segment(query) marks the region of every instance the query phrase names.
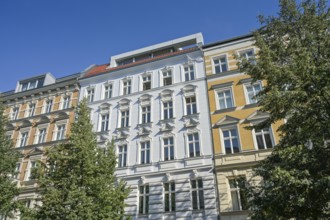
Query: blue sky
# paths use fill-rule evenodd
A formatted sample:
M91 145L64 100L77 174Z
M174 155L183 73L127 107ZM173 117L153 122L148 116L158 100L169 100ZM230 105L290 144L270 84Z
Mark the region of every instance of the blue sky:
M246 34L259 27L257 15L275 15L278 11L278 0L272 0L146 0L0 0L0 76L0 91L6 91L14 89L18 80L41 74L50 71L55 77L59 77L79 72L92 64L103 64L109 62L110 56L169 40L199 32L203 33L205 44L241 35Z

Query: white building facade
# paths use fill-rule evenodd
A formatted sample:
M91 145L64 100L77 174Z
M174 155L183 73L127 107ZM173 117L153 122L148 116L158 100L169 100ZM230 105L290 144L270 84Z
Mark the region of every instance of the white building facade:
M114 139L118 158L117 176L125 181L132 190L127 200L126 214L135 219L218 219L215 180L213 166L213 152L206 83L202 51L200 47L203 43L203 36L200 33L111 57L110 64L89 67L79 81L81 88L80 100L87 97L91 111L91 118L101 147L106 141Z

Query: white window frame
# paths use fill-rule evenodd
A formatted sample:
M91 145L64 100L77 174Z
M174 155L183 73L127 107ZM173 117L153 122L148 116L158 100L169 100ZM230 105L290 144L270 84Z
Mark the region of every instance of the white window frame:
M254 104L258 102L257 98L255 102L251 102L251 100L250 100L247 88L248 87L252 86L253 87L255 85L260 85L261 89L259 92L263 90L263 86L262 81L258 81L254 83L249 82L244 84L244 92L245 96L246 104Z
M120 110L120 128L129 127L130 125L130 109L123 109L125 110ZM124 124L123 122L124 120Z
M150 73L146 73L144 74L143 74L139 77L141 77L141 91L146 91L152 89L152 74ZM149 83L149 88L145 88L145 83Z
M34 179L31 179L32 172L31 172L33 168L35 168L37 165L37 160L35 159L31 159L28 161L28 165L25 173L25 181L29 181Z
M93 87L88 88L86 90L86 94L87 102L90 103L91 103L95 101L95 88Z
M272 127L271 125L268 129L268 130L270 137L270 141L271 139L272 146L271 148L267 148L265 144L266 142L265 143L264 132L262 128L261 131L263 132L261 132L263 139L263 144L265 145L265 149L259 149L256 135L258 134L256 132L254 128L252 131L252 133L254 145L255 150L265 150L274 148L275 144L276 146L274 135L274 133L272 129Z
M186 155L190 158L193 158L202 156L201 143L201 136L199 132L197 131L193 132L190 132L186 134L186 138L187 148L188 155ZM199 155L197 155L196 148L196 142L194 134L195 135L196 133L198 137L199 151ZM193 156L191 156L190 145L191 144L193 144ZM192 135L193 135L193 140L191 141L189 140L189 136Z
M139 185L138 192L139 193L138 198L138 213L141 215L145 215L149 213L149 205L150 201L149 198L150 192L150 188L149 184L145 184L143 185ZM143 205L142 207L142 211L141 208L141 200ZM143 192L142 193L141 187L143 188Z
M122 79L121 83L122 87L122 95L128 95L132 93L132 79L130 78L124 78L126 79Z
M110 114L108 113L104 113L106 114L100 114L100 121L99 125L100 123L99 131L102 132L109 131L110 129ZM103 117L108 117L104 119L106 120L103 120Z
M240 189L238 185L237 177L235 178L227 178L228 182L228 187L230 192L231 204L232 211L243 211L246 210L242 208L242 202L241 198ZM238 205L238 209L234 209L233 193L237 194L236 195L237 200L238 204L236 205ZM232 181L236 181L235 182L236 187L235 188L231 188L230 182Z
M151 140L145 140L140 142L140 161L139 159L140 164L150 164L151 162ZM149 155L149 159L148 157Z
M27 105L27 107L25 117L31 117L35 115L36 108L36 104L35 103L31 103ZM35 107L32 107L33 106Z
M182 66L182 81L185 82L191 81L196 79L196 68L194 64L195 63L187 63ZM193 79L191 79L191 67L192 69L193 75ZM187 81L186 75L188 72L188 79ZM186 68L188 68L188 71L186 71Z
M62 96L61 110L62 109L66 109L70 108L71 100L71 96L69 95L65 96Z
M237 153L242 152L241 143L240 137L239 128L236 124L235 126L228 126L219 128L220 134L222 149L223 154L227 154L228 155ZM230 139L231 148L231 152L230 154L226 152L225 141L225 139L223 133L225 131L232 130L235 129L237 133L237 138L239 151L238 152L234 152L234 149L232 143L232 139L231 137ZM230 132L230 138L231 136L231 134Z
M20 91L23 92L21 91L27 91L31 89L34 89L38 87L39 79L35 79L37 80L31 80L27 82L21 83L20 84L21 86ZM27 88L24 90L23 89L23 85L26 84L27 84ZM31 88L32 83L30 82L34 82L35 84L33 88Z
M244 54L245 55L248 53L246 52L252 51L253 55L252 55L254 59L256 55L256 53L255 48L253 47L251 48L249 48L237 51L237 55L242 59L242 55ZM250 61L248 62L252 62L250 60L250 57L245 56L244 58L248 60ZM253 63L255 62L254 60Z
M121 144L117 146L117 150L118 160L117 167L120 168L127 167L128 165L128 144L124 143L126 144ZM122 151L119 150L122 148Z
M175 160L176 158L176 151L175 146L176 146L175 141L175 139L176 141L175 136L171 135L173 136L162 137L161 139L162 153L163 157L163 161L168 161ZM171 145L169 141L169 144L165 145L165 139L169 139L168 140L172 139L172 143ZM166 159L165 156L165 148L170 148L166 151L168 151L168 157L170 158ZM171 158L171 148L173 148L173 158Z
M102 98L105 99L109 99L113 97L113 83L107 83L103 85L103 89Z
M10 118L11 120L15 120L18 119L19 113L19 107L17 106L13 107L11 110L11 114Z
M67 125L67 123L68 125L67 120L63 120L56 122L56 123L55 127L53 131L53 136L52 140L55 141L63 140L66 139ZM58 130L60 126L64 126L64 131L62 139L58 139L58 134L59 130Z
M220 54L222 55L215 56L211 58L212 68L213 74L220 74L226 72L230 70L229 68L228 55L226 54ZM219 66L217 65L216 65L214 61L216 60L220 60L221 58L225 58L225 63L224 63L226 66L227 70L223 70L222 68L223 62L219 62L220 72L216 72L216 66Z
M151 117L151 104L147 105L144 105L140 107L141 109L141 124L151 123L152 122ZM144 119L145 117L145 121Z
M186 96L184 97L185 111L185 115L191 115L198 114L199 112L197 97L196 93L195 95L191 96ZM195 98L195 102L190 102L188 106L187 98L188 99L193 99L191 98ZM193 112L194 106L194 104L196 108L196 112ZM192 114L188 114L188 109L190 109L191 113Z
M161 84L163 86L167 86L175 84L174 83L174 79L173 68L167 68L162 70L161 71L161 81L162 79ZM171 83L169 84L167 84L165 85L165 79L166 79L169 78L171 79Z
M236 107L233 91L233 88L231 87L224 87L226 88L217 89L215 90L216 104L217 109L220 110ZM225 108L221 108L220 105L220 98L218 93L224 92L226 91L230 91L230 95L232 103L233 106L229 107L228 108L227 101L225 98L226 107Z
M165 100L167 101L162 101L162 116L163 116L162 118L163 120L172 119L174 118L174 107L173 100ZM170 117L171 113L170 115L170 110L172 110L172 117ZM169 104L171 101L172 105L173 106L169 106ZM167 114L165 114L165 109L167 112ZM166 108L165 105L166 104L168 105Z
M42 125L44 126L38 126L35 137L34 144L38 144L45 143L47 141L48 127L47 125ZM40 131L42 130L46 130L45 131L43 142L39 142L40 135Z
M21 171L22 163L21 162L17 162L15 168L15 172L16 174L12 177L15 179L19 180L20 179Z
M205 202L204 187L204 183L202 178L198 178L194 179L191 179L190 182L191 197L192 207L193 210L201 210L205 209ZM197 208L194 208L194 201L193 192L196 192L197 204ZM199 180L201 180L202 184L202 185L201 189L199 185ZM196 184L196 188L193 188L193 181L197 181L194 183Z
M170 181L168 182L164 182L163 185L163 202L164 212L175 212L176 210L176 186L175 181ZM166 210L166 196L168 196L168 210ZM165 184L168 184L168 190L166 190ZM174 185L174 189L172 189L172 184ZM173 194L174 196L174 202L173 199ZM174 204L174 209L173 207Z
M49 100L45 100L44 105L44 110L43 112L47 114L48 113L52 112L54 105L54 100L52 99L47 99ZM51 103L50 105L48 104Z
M17 147L24 147L28 145L29 137L29 132L30 134L29 130L21 130L19 135L20 137L18 141L16 142L18 142ZM26 136L23 146L22 144L23 134L26 134Z

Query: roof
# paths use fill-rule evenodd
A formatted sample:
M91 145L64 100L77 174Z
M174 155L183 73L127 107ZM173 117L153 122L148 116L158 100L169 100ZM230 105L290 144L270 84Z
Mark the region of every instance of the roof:
M109 68L109 63L100 65L97 65L93 67L85 73L82 77L82 78L86 78L105 73L127 68L143 64L156 61L162 59L171 57L190 52L195 51L196 51L200 48L196 47L191 47L193 48L190 48L165 54L160 55L156 57L150 58L127 64L111 68Z
M219 45L232 42L253 37L253 34L245 34L247 35L243 35L227 39L219 41L213 42L214 43L205 44L202 48L204 49Z

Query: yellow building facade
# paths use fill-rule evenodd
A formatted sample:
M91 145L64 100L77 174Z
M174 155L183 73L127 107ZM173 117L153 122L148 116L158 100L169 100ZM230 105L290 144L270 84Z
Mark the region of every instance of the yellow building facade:
M279 141L279 136L276 132L280 123L274 124L269 128L258 130L250 130L245 127L257 124L268 117L268 113L260 112L255 96L262 88L266 82L252 82L251 78L238 70L236 56L240 56L249 59L254 57L257 51L253 44L253 40L251 35L247 35L206 45L203 46L208 92L214 151L214 159L218 190L218 202L221 219L247 219L248 215L246 201L246 197L240 187L243 182L251 177L253 167L256 163L269 155L272 149Z
M32 168L36 166L38 162L43 160L45 149L56 145L65 140L69 134L70 126L74 119L74 108L78 102L79 87L77 82L78 74L56 79L50 73L22 80L18 82L15 90L2 93L1 99L5 106L5 114L9 119L6 130L6 135L13 140L13 146L20 151L22 156L17 164L16 169L18 173L14 180L22 191L17 199L25 201L27 207L33 208L37 200L36 187L36 182L31 174Z

